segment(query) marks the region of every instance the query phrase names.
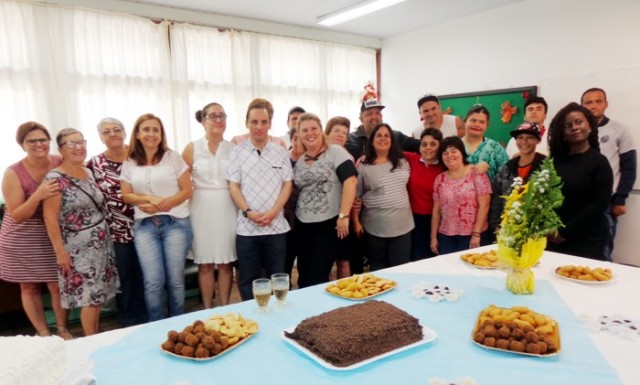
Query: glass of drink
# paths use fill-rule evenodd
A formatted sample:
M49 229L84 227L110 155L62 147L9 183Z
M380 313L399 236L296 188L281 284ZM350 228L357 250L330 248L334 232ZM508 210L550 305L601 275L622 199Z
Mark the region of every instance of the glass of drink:
M277 301L276 307L283 308L288 306L286 299L289 290L290 284L289 275L285 273L276 273L271 276L272 287L274 295Z
M272 292L271 280L264 278L254 280L252 284L253 290L254 299L255 299L259 307L254 311L259 314L266 314L270 313L268 306Z

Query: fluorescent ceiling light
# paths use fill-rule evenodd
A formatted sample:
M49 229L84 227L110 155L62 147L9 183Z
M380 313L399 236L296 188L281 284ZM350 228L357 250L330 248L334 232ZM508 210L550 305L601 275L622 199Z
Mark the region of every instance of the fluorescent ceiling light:
M333 13L323 16L318 19L318 24L330 27L346 22L377 11L397 4L406 1L404 0L376 0L372 1L366 1Z

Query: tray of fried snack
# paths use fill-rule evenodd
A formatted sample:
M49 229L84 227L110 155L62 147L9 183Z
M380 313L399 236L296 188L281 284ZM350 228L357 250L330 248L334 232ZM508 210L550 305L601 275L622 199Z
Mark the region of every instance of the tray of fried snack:
M168 332L167 339L161 346L161 350L170 355L183 359L199 361L208 361L216 358L236 348L248 340L259 331L257 321L243 318L241 314L229 313L225 315L216 314L205 320L197 320L180 331L172 330Z
M479 313L478 317L471 336L474 343L482 348L535 357L549 357L557 355L561 349L559 324L556 320L548 316L534 311L525 306L514 306L510 308L503 308L491 305Z
M569 265L565 265L556 268L554 272L557 277L584 284L591 285L599 285L611 283L614 279L611 269L598 267L593 269L589 266Z
M385 293L393 289L397 286L397 282L393 280L382 278L369 273L363 274L354 274L353 276L341 279L329 284L325 289L326 292L332 295L351 300L359 301L371 298Z
M467 264L476 268L481 269L496 269L498 265L498 261L497 250L492 250L482 253L465 253L460 256L461 260Z

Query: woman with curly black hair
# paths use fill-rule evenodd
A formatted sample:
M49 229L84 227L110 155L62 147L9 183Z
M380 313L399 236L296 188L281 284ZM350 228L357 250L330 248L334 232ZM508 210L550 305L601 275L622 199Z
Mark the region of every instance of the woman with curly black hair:
M554 234L549 236L548 250L605 261L604 249L609 237L608 227L604 213L609 202L613 184L613 174L606 157L600 154L598 140L598 128L595 118L587 108L572 102L559 111L550 123L549 142L549 150L556 169L563 182L562 190L564 202L557 212L565 225Z
M359 236L364 233L367 253L370 261L372 271L405 263L410 261L411 245L411 231L415 227L407 189L407 185L410 175L410 167L402 152L395 141L392 129L388 124L380 123L374 127L366 147L364 160L359 168L358 183L358 196L362 196L362 211L360 216L354 214L354 224L355 232Z

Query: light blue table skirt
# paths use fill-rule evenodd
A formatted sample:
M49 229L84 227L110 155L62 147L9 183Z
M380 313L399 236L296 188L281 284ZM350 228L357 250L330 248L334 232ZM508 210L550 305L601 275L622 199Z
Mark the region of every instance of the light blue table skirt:
M504 277L437 276L389 273L379 275L399 281L398 288L376 298L393 304L420 319L420 323L431 328L439 335L435 341L398 354L351 371L333 371L323 367L280 339L282 330L295 325L303 319L338 307L351 305L355 302L328 295L321 285L291 292L288 299L290 308L274 309L270 315L256 315L254 300L211 310L205 310L148 324L111 345L98 350L90 357L95 361L97 385L146 384L279 384L335 384L384 385L427 384L430 378L439 377L451 380L463 376L473 377L481 385L518 385L565 384L598 385L621 384L616 374L589 338L586 330L547 281L538 280L535 295L515 296L504 289ZM555 318L560 323L561 353L554 357L538 358L486 350L475 345L471 340L471 332L479 312L490 304L505 307L522 305ZM170 329L180 330L195 320L207 318L215 313L240 312L244 317L258 320L260 332L238 348L216 359L202 362L187 361L167 355L159 349ZM437 302L412 298L410 286L421 281L447 284L453 288L464 290L464 296L455 303Z

